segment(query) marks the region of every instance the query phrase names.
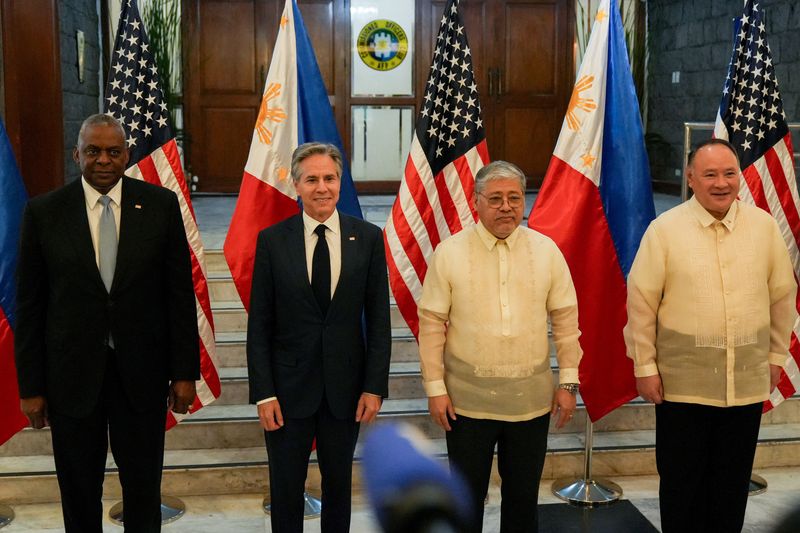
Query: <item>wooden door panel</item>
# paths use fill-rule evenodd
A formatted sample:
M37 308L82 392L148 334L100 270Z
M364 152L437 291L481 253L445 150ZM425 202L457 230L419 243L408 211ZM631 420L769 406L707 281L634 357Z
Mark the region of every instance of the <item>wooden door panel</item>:
M299 5L305 26L312 44L323 79L329 95L334 94L335 82L335 43L334 10L333 0L318 0L314 1L300 1Z
M201 28L200 58L202 73L202 87L205 93L252 93L257 90L257 76L259 59L256 55L256 45L259 28L255 27L257 5L252 2L211 1L204 4L200 20Z
M557 138L563 117L554 107L544 108L521 108L507 107L504 112L504 158L519 166L528 176L542 176L548 166Z
M248 107L236 108L209 108L203 109L203 122L206 126L202 141L208 150L218 153L221 157L210 157L206 163L206 171L208 175L215 176L217 180L226 183L239 183L242 178L244 166L248 155L257 113L254 109Z
M532 4L507 4L505 11L505 30L506 46L502 68L503 80L503 93L512 96L552 95L556 92L557 71L557 58L560 51L558 39L557 6Z

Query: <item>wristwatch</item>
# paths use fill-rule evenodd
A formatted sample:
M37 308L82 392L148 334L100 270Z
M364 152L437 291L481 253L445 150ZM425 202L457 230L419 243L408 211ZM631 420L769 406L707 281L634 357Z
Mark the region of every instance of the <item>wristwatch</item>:
M577 383L562 383L557 387L560 389L566 390L568 392L573 395L577 394L577 393L579 389L579 384Z

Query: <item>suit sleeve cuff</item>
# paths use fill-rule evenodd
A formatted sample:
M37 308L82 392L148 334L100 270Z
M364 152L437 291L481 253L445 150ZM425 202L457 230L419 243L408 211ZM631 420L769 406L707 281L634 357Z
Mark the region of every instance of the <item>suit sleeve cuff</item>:
M771 352L768 355L768 360L770 364L778 366L782 368L785 368L788 356L786 355L788 354Z
M277 400L277 398L278 397L274 396L256 402L256 405L260 405L266 403Z
M657 364L653 363L634 367L634 374L637 378L653 376L659 374Z
M447 391L444 380L436 380L438 381L423 382L423 386L427 397L446 395Z

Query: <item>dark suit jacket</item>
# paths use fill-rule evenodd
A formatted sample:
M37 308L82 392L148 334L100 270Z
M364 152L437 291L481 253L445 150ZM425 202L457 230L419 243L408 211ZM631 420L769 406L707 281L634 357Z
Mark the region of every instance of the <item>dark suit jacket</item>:
M125 391L133 403L142 410L165 407L169 380L196 380L199 376L199 345L190 258L178 202L174 192L123 176L118 253L113 283L109 295L99 274L89 228L84 195L80 180L30 201L23 216L17 277L17 322L15 336L16 363L21 398L44 395L51 411L75 417L86 416L98 400L105 372L108 332L113 336L117 365Z
M302 215L296 215L261 232L257 242L248 325L247 350L251 403L277 395L283 415L292 418L309 417L318 409L324 392L332 412L339 419L354 417L358 399L363 391L387 397L391 338L388 296L388 282L382 233L377 226L340 213L341 231L341 274L327 314L323 316L310 285L307 272Z

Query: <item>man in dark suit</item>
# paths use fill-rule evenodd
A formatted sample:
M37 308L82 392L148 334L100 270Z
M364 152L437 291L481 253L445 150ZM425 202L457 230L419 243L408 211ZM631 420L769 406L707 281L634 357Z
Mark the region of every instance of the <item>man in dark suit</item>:
M109 438L123 492L125 532L160 531L160 487L167 409L184 414L195 399L195 381L199 376L199 347L190 259L177 198L173 192L122 175L129 159L126 138L121 125L109 115L94 115L84 120L73 155L82 172L82 179L29 201L23 218L19 253L15 350L22 409L35 429L50 424L66 532L102 532L102 493Z
M297 148L292 156L291 173L297 193L303 204L303 212L260 232L257 242L248 326L247 349L251 402L257 404L260 421L265 431L270 470L271 518L273 532L300 532L303 526L303 494L309 456L315 437L322 482L322 532L348 532L350 520L352 461L360 423L372 422L387 394L391 339L387 275L382 234L378 227L336 211L342 172L342 158L335 146L310 142Z

